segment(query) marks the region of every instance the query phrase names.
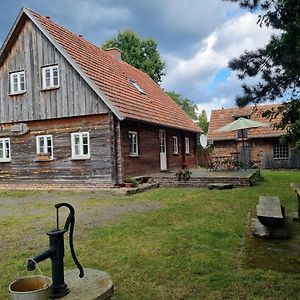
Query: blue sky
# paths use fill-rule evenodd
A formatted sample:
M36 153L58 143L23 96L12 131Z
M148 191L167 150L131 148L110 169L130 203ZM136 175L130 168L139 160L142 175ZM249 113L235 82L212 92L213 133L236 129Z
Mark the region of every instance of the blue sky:
M112 38L117 32L127 29L132 29L142 38L152 37L157 41L162 59L166 62L166 75L160 85L167 91L174 91L195 102L200 110L205 109L209 115L211 110L223 107L233 107L235 104L234 97L241 92L241 83L227 66L230 59L238 56L246 50L254 50L265 45L272 34L271 29L257 27L257 15L240 9L233 3L220 0L143 0L54 0L50 1L30 0L21 1L17 0L0 1L0 43L2 44L22 6L31 8L41 14L51 16L52 20L72 31L83 36L96 45L100 45L108 39Z

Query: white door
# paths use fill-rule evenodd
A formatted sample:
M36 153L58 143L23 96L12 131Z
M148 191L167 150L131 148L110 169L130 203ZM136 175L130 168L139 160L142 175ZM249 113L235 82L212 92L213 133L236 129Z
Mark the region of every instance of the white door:
M160 167L162 171L165 170L167 170L167 160L166 143L166 134L164 130L160 130L159 132L160 148Z

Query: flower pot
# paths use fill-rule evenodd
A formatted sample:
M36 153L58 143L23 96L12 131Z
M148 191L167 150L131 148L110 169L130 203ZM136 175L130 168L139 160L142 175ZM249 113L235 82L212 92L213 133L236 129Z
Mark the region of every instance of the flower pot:
M124 183L126 188L132 188L133 186L133 184L131 183L126 183L128 182Z

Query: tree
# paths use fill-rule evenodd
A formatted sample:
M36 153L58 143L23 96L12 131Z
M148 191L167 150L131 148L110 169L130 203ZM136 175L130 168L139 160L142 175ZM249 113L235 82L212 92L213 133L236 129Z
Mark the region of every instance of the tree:
M260 10L264 13L258 17L258 25L271 27L279 31L272 36L268 44L263 48L253 51L247 51L238 58L232 60L229 64L230 68L238 72L238 78L242 80L247 77L251 77L258 76L260 79L259 83L250 86L245 84L242 85L243 91L243 95L237 96L236 101L239 106L244 106L250 103L258 103L280 99L285 100L278 110L270 110L264 115L273 119L279 112L282 116L282 120L275 126L278 128L286 128L288 133L287 137L295 143L295 150L300 150L300 106L299 102L300 94L300 0L225 0L239 3L242 8L247 8L251 10Z
M194 120L196 120L198 119L197 114L197 107L195 103L194 103L190 100L186 98L182 98L184 97L180 94L173 91L171 92L167 92L168 95L183 109L186 113L188 115Z
M208 131L209 123L207 117L206 111L203 109L200 114L198 118L198 122L200 129L201 127L203 131L206 135Z
M161 59L160 54L157 49L157 44L152 38L146 39L142 39L134 32L130 30L125 30L124 32L120 32L112 39L105 42L101 47L105 49L116 47L122 51L122 59L128 63L141 70L148 74L155 82L160 83L164 74L165 76L165 63Z

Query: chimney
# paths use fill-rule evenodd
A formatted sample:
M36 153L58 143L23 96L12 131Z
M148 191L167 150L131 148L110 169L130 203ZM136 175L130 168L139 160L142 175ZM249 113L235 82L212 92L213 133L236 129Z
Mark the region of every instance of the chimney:
M115 47L112 48L104 49L106 52L107 53L112 57L119 61L123 60L122 59L121 56L122 52L121 50Z

